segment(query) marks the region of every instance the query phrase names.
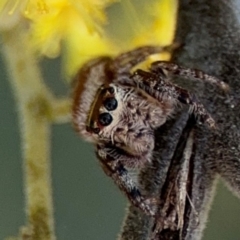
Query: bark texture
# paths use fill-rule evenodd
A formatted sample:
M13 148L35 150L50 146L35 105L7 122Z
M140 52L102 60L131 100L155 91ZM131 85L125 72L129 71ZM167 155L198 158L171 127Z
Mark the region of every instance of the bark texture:
M143 189L150 194L159 196L159 210L162 221L158 225L159 230L154 239L173 239L196 240L201 239L214 193L216 179L221 176L235 193L240 196L240 101L240 63L239 58L240 54L240 32L235 3L227 0L179 0L179 13L176 40L182 45L174 54L173 61L187 67L200 69L219 78L229 84L231 92L225 93L217 87L199 82L193 83L187 80L179 82L186 88L196 92L198 97L216 121L217 129L212 130L203 125L194 124L194 119L185 111L176 115L175 119L169 121L156 132L156 146L152 164L141 172L139 180ZM152 228L156 227L150 219L130 205L118 240L143 240L150 239ZM187 142L190 137L194 139L193 144L187 150ZM187 173L187 183L180 179ZM190 153L190 158L186 158L186 152ZM181 186L186 186L183 192Z

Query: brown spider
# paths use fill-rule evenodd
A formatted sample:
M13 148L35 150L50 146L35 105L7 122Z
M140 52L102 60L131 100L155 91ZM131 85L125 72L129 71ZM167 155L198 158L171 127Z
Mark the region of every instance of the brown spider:
M155 141L154 136L154 130L164 124L175 110L178 103L188 104L191 111L199 121L207 123L211 128L214 127L214 120L206 110L202 104L198 102L196 98L186 90L177 86L170 81L172 75L198 79L217 85L224 89L227 89L227 84L198 70L190 69L181 67L174 63L158 61L152 63L149 71L137 70L132 72L133 67L145 60L149 55L163 51L163 48L155 46L145 46L122 54L114 58L106 57L100 57L89 62L81 68L77 76L73 107L73 122L77 131L86 139L92 142L96 145L96 154L100 161L102 167L106 174L111 177L118 186L126 195L129 199L131 203L148 215L155 216L156 212L155 204L153 199L142 194L128 173L127 168L138 168L143 167L146 162L151 161L152 153Z

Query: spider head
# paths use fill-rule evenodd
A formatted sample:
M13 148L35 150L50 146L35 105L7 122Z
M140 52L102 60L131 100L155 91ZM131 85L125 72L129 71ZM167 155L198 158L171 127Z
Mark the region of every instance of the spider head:
M116 83L112 83L108 85L102 85L98 90L95 98L91 106L86 123L86 131L94 137L95 142L99 142L110 143L117 147L119 147L129 153L137 155L140 154L148 154L153 148L153 131L149 125L149 121L143 122L142 115L138 117L137 109L140 104L139 113L141 110L141 106L145 104L145 108L149 108L149 105L145 99L138 95L134 88ZM130 100L135 105L132 109L128 107Z
M128 82L125 84L116 80L112 81L114 79L109 70L109 64L111 64L112 59L106 57L102 57L91 61L84 66L77 75L77 81L74 94L73 113L73 122L76 129L84 139L95 143L104 142L110 142L130 152L142 152L143 146L147 146L151 150L153 143L148 139L153 139L153 129L161 125L165 122L167 113L164 113L164 107L151 97Z
M117 124L119 116L117 115L121 114L121 111L114 111L121 108L121 102L122 94L117 93L119 89L117 85L102 81L99 79L98 84L94 84L91 82L90 87L86 86L83 92L76 91L73 109L73 120L76 128L81 135L86 139L93 142L96 142L100 140L108 139L111 134L111 130ZM99 83L103 83L100 85L99 87Z
M101 139L105 138L107 134L109 136L112 127L116 122L118 118L118 112L114 110L121 108L121 104L119 104L122 96L118 94L117 90L118 88L115 84L111 83L112 77L108 67L111 60L111 58L107 57L102 57L93 60L88 63L82 67L77 75L75 82L76 85L74 94L73 111L73 122L76 129L86 140L93 142L98 142L101 134Z

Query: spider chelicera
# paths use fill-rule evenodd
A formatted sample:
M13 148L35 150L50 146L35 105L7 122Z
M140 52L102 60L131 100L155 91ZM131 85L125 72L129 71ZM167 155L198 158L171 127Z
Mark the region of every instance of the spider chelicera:
M172 74L190 79L197 79L217 85L223 89L227 89L227 84L199 70L180 67L179 65L169 62L157 61L152 63L149 70L145 71L140 69L133 70L136 66L152 54L159 53L165 49L157 46L144 46L125 53L121 54L114 58L108 57L100 57L90 61L82 67L77 75L74 94L73 113L73 122L76 129L86 140L93 142L96 146L96 153L98 158L105 173L113 179L116 184L126 195L131 203L148 215L155 216L156 212L155 202L154 198L142 194L137 185L132 179L128 172L128 168L140 168L144 167L145 163L151 161L152 154L155 142L154 135L155 129L163 125L166 121L174 112L179 103L189 105L191 111L199 121L207 124L212 129L215 125L213 119L196 97L188 91L170 82Z

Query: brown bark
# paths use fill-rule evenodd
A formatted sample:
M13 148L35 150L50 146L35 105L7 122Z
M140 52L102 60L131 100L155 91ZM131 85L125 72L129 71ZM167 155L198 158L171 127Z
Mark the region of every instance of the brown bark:
M161 220L158 224L159 232L155 239L174 239L194 240L201 239L203 232L214 193L216 179L219 174L239 197L240 195L240 150L239 146L240 132L240 81L240 69L239 54L240 44L239 40L240 32L238 20L235 14L235 8L231 1L220 0L181 0L179 4L179 15L176 41L182 45L175 53L173 61L187 67L196 68L215 76L228 83L230 87L230 93L225 93L214 86L197 82L193 84L187 81L181 81L184 87L196 92L198 97L216 121L217 129L212 131L204 125L194 124L194 119L190 118L187 112L180 114L156 131L156 146L152 164L140 174L139 180L143 188L150 194L159 196L159 208ZM142 240L149 239L150 233L153 226L153 221L130 205L118 240ZM187 150L187 142L191 136L195 140L192 146ZM180 179L187 173L187 185ZM190 152L190 158L186 158L184 154L186 151ZM180 187L185 186L185 191ZM185 199L182 204L181 199Z

